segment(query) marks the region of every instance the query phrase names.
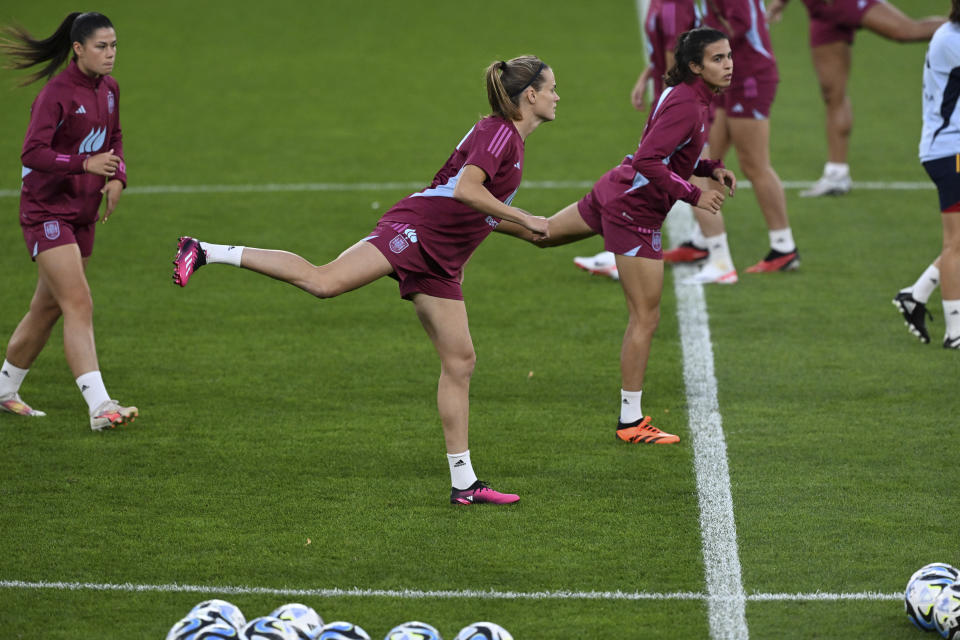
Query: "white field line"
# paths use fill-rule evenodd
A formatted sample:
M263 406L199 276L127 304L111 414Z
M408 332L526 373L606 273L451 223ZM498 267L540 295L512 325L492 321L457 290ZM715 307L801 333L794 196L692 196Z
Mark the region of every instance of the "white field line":
M189 185L177 185L131 186L123 192L129 195L205 194L236 193L313 192L345 192L418 191L427 186L422 182L371 182L369 183L273 183L251 184ZM853 190L933 190L934 186L932 182L853 182ZM587 190L595 183L589 180L569 181L527 181L522 183L521 188L534 190L579 189ZM786 189L804 189L812 186L813 182L789 181L783 183ZM0 189L0 198L19 197L19 189ZM738 188L752 188L748 180L738 182Z
M241 595L256 594L284 596L339 597L359 597L363 598L382 597L409 599L461 599L504 600L588 600L647 601L706 600L710 597L702 593L690 592L655 593L611 591L556 591L522 592L487 590L442 590L337 588L315 589L275 588L240 586L190 585L177 583L155 584L63 582L0 580L0 588L31 590L92 591L109 591L135 593L151 592ZM811 593L761 593L745 596L749 601L894 601L904 598L902 593L887 594L878 592L840 593L815 592Z
M715 640L744 640L749 637L745 611L746 597L742 584L726 448L719 407L707 309L702 285L684 285L679 282L696 270L690 266L684 265L674 268L674 277L688 411L688 422L691 433L698 494L710 633ZM666 219L667 233L674 239L689 237L692 233L693 213L689 205L679 201Z

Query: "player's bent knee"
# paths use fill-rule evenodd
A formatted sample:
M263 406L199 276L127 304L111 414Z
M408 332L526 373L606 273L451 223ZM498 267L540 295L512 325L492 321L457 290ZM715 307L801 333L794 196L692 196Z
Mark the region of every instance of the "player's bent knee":
M35 298L30 302L29 310L33 315L44 317L59 317L61 314L61 308L53 298L43 298L41 301Z
M309 279L298 286L317 298L323 299L327 299L339 296L347 290L347 286L342 282L328 276L317 273L312 275Z

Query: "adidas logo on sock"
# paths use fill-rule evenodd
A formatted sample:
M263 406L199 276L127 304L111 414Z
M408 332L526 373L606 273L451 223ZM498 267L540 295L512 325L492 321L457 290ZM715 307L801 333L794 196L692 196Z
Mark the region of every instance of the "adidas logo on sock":
M88 385L82 385L81 390L80 388L81 393L83 393L90 388Z
M462 460L458 460L454 465L453 464L454 468L465 466L466 463L461 459Z
M624 398L622 401L622 404L628 405L630 404L628 399Z
M5 370L1 371L0 370L0 374L1 374L9 378L10 377L9 373Z
M960 311L956 310L954 310L950 313L951 317L953 315L960 315Z

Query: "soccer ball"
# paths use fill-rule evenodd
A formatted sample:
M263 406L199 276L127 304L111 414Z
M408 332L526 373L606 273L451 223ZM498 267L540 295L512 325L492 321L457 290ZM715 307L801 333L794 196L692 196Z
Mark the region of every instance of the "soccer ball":
M314 637L314 640L371 640L369 634L362 628L349 622L341 621L336 621L324 625Z
M198 604L186 615L213 620L222 620L234 627L238 630L244 627L246 621L245 617L238 607L227 601L218 599L211 599Z
M505 629L499 625L491 622L475 622L460 630L455 639L456 640L513 640L512 635Z
M240 631L239 638L243 640L299 640L297 632L293 626L288 622L271 616L262 616L248 622Z
M955 583L943 589L937 598L933 608L933 617L936 631L944 638L948 640L955 640L960 637L960 583Z
M397 626L390 630L386 635L384 640L442 640L438 630L429 624L417 621L410 621Z
M287 622L293 627L301 640L312 640L314 633L322 627L324 623L322 619L313 608L299 603L288 603L279 607L269 614L269 616L278 618Z
M237 629L222 620L191 616L187 616L176 623L167 634L167 640L219 640L236 639L238 635Z
M906 615L919 629L934 630L933 611L934 603L943 590L954 583L960 576L960 572L950 565L941 563L933 563L923 567L912 575L906 587L904 600Z

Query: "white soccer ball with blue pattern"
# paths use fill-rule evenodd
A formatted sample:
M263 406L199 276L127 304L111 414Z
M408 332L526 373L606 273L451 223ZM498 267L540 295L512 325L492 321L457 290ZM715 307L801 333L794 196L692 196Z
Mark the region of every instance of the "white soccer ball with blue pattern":
M246 624L246 620L244 615L239 608L227 601L219 599L210 599L202 602L193 607L187 615L215 620L223 620L238 630L243 628Z
M344 621L335 621L325 625L314 635L314 640L371 640L369 634L361 627L352 623Z
M948 640L957 640L960 636L960 581L955 583L943 589L934 604L933 615L936 630L944 638Z
M399 625L390 630L383 640L443 640L438 630L432 626L426 623L418 621L410 621Z
M270 616L262 616L248 622L240 631L239 638L242 640L299 640L297 632L293 626L286 621Z
M457 635L455 640L513 640L512 635L500 625L490 622L475 622L462 629Z
M933 563L924 566L913 574L908 582L904 595L905 611L908 617L918 628L929 631L934 630L935 624L933 619L934 605L938 597L944 589L955 583L960 576L960 571L948 564L940 563Z
M324 622L317 612L309 606L298 603L288 603L279 607L268 615L288 622L297 632L300 640L313 640L315 633L323 626Z
M239 637L237 629L223 620L192 616L187 616L179 621L171 628L166 637L167 640L235 640Z

